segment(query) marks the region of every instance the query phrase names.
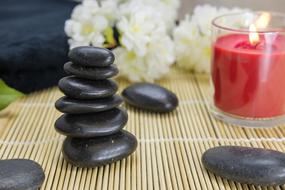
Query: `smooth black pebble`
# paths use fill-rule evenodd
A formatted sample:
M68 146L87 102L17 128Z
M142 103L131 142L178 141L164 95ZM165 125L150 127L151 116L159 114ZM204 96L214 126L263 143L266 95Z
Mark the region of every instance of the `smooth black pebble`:
M31 160L21 159L14 159L10 160L1 160L0 163L0 190L35 190L39 188L42 184L44 182L45 176L44 172L41 166L37 163Z
M109 136L99 137L84 139L68 137L65 139L62 152L65 159L72 164L76 166L85 167L95 167L113 163L126 157L133 153L136 149L137 145L137 141L135 136L128 132L123 130L115 134Z
M56 101L55 106L60 112L72 114L77 114L92 113L104 111L109 110L120 105L123 101L123 100L120 96L116 95L114 95L114 96L106 98L102 98L93 100L80 100L67 97L63 97Z
M70 62L69 62L64 65L64 70L65 70L67 74L71 74L79 77L82 78L93 80L99 80L113 77L118 74L119 71L116 65L112 65L105 67L91 67L81 66L77 64Z
M114 62L115 58L113 53L110 50L102 48L86 46L80 46L82 47L78 47L71 49L68 55L70 60L75 63L84 66L103 67L109 66L110 65Z
M68 76L70 77L65 77L60 80L58 85L60 90L67 96L70 97L78 99L91 99L107 97L114 95L118 89L117 83L109 79L102 80L98 80L94 81L78 78L74 76Z
M178 105L178 99L176 95L172 92L158 85L147 83L136 83L126 88L122 93L122 95L125 101L129 104L136 107L147 110L155 112L169 112L174 110Z
M90 114L77 115L65 114L58 119L55 124L55 129L60 133L66 136L76 137L81 138L86 138L100 136L105 136L113 134L120 130L126 125L128 118L127 112L119 108L115 108L108 111Z
M202 159L203 164L205 168L219 176L238 182L248 184L258 185L263 186L272 186L285 184L285 154L280 152L265 149L257 148L234 146L222 146L209 149L203 154Z

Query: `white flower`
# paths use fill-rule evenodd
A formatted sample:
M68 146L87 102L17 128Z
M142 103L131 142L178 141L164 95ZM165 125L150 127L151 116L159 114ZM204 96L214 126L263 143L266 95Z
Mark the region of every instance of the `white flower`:
M103 32L107 27L107 21L104 17L100 16L96 16L89 19L84 19L79 21L75 20L70 20L66 21L65 27L65 31L68 36L72 38L73 41L78 43L81 42L86 44L90 44L94 46L102 46L105 40L104 39Z
M205 73L210 73L211 49L211 23L214 18L221 15L229 13L241 12L246 10L236 8L232 9L223 8L218 8L208 5L203 5L201 6L197 6L194 10L194 12L191 18L187 15L185 19L180 22L179 26L175 29L173 33L175 45L176 59L178 66L185 69Z
M129 51L123 47L119 47L113 50L116 56L116 60L115 62L118 66L120 70L120 75L125 77L132 81L147 81L152 82L155 80L160 78L169 71L170 65L174 62L175 58L174 53L174 45L170 37L166 35L165 37L160 36L156 36L148 45L148 50L144 56L140 56L133 51Z
M122 3L120 13L124 15L128 14L132 9L136 9L136 11L141 11L147 7L148 10L150 7L152 12L156 14L154 18L160 18L160 22L164 22L165 25L168 31L171 31L175 25L175 24L177 17L178 9L180 5L180 0L128 0L123 2L125 2L126 3Z
M166 28L169 30L172 30L175 25L175 24L177 17L178 9L180 6L180 0L142 0L144 4L148 5L156 9L156 12L160 14L161 20L162 21L166 24Z
M152 41L149 45L147 55L145 56L147 68L148 68L147 72L145 73L146 81L152 81L160 78L164 75L168 73L171 65L174 63L175 59L174 44L172 40L169 36L165 35L162 36L158 35L154 35Z
M71 39L69 40L70 48L83 45L89 45L102 47L105 41L104 33L110 25L114 24L116 15L116 7L117 5L115 0L107 0L103 3L99 5L96 0L84 0L81 4L76 6L73 11L70 19L66 21L65 26L65 32ZM110 14L111 11L114 15Z
M210 36L211 32L211 23L212 19L216 17L218 15L218 11L217 8L209 5L204 5L202 6L197 6L194 10L192 18L192 22L196 22L195 23L202 35Z
M174 44L167 32L166 22L163 22L162 16L158 10L161 8L152 6L145 1L137 0L130 1L132 2L125 3L120 6L120 18L117 24L117 28L120 34L120 43L122 47L118 47L114 51L116 55L116 63L120 69L120 75L125 77L132 81L153 81L161 77L169 71L169 67L173 63L175 58L174 53Z
M117 28L121 36L120 41L121 45L125 47L129 51L133 51L140 56L142 56L146 54L148 44L151 40L151 35L158 33L166 33L165 24L160 20L160 16L151 7L141 4L136 1L126 4L122 5L120 9L122 14L117 24Z
M113 50L116 55L116 63L120 69L120 75L125 77L133 81L153 81L161 77L168 72L171 65L175 60L174 44L168 32L174 25L179 4L179 0L105 0L101 1L91 0L84 0L81 4L75 7L72 14L71 19L67 20L65 24L65 32L70 38L69 40L70 48L88 45L102 47L117 47ZM116 42L113 27L119 33L118 42Z
M100 14L104 15L107 19L109 23L109 25L113 26L118 18L119 16L118 8L119 0L105 0L101 1L101 3Z

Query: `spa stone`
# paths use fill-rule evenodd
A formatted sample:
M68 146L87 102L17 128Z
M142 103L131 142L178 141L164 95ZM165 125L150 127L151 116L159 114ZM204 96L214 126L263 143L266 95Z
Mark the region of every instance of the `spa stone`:
M158 85L147 83L136 83L126 88L122 93L122 95L125 101L129 104L136 107L147 110L155 112L169 112L174 110L178 105L178 100L175 94L172 92Z
M0 163L0 190L35 190L39 188L42 184L44 182L45 176L44 172L41 166L37 163L31 160L21 159L14 159L10 160L1 160Z
M66 136L81 138L85 138L110 135L115 133L122 129L126 125L128 118L127 113L123 110L119 108L115 108L108 111L90 114L75 115L67 114L62 115L55 123L55 129L60 133Z
M108 136L84 139L67 137L64 142L63 147L63 155L66 160L72 164L76 166L85 167L95 167L113 163L124 158L125 158L134 152L137 146L137 141L135 137L130 133L123 130L115 134Z
M118 89L117 83L109 79L102 80L98 80L94 81L78 78L74 76L68 76L70 77L65 77L60 80L58 85L60 89L66 96L78 99L82 99L86 100L89 99L102 98L114 95Z
M106 98L97 99L93 100L80 100L67 97L63 97L56 101L55 106L60 112L72 114L78 114L91 113L104 111L109 110L120 105L123 101L123 99L119 96L118 95L114 95L114 96Z
M227 179L242 183L249 184L264 186L272 186L285 184L285 154L280 152L265 149L257 148L246 147L232 146L222 146L209 149L203 154L202 159L203 164L205 168L219 176L223 177Z
M66 96L59 99L55 105L59 111L65 113L55 122L55 129L60 133L67 136L63 144L62 153L64 158L70 163L76 166L83 167L92 167L101 166L115 162L128 156L134 152L137 146L137 141L136 137L123 129L127 123L128 117L127 112L118 107L124 100L119 96L114 94L119 90L117 84L113 81L107 78L114 76L118 73L117 67L112 64L114 60L114 56L112 52L103 48L83 47L72 49L69 55L72 61L65 64L64 68L67 74L76 75L67 77L60 80L59 85L60 89Z
M77 64L70 62L69 62L64 65L64 69L67 74L71 74L81 78L93 80L99 80L113 77L118 74L118 67L117 69L116 65L112 65L105 67L91 67L81 66Z
M105 67L110 65L114 62L115 58L113 53L109 50L107 49L94 47L86 46L81 46L83 47L78 47L71 49L68 55L71 61L75 63L83 66L98 67Z

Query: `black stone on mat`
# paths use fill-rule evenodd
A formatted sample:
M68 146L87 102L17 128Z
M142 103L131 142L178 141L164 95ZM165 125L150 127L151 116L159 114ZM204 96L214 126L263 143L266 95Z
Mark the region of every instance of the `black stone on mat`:
M65 159L69 162L76 166L85 167L94 167L101 166L112 163L127 157L134 152L137 146L137 141L135 136L130 133L123 130L113 135L84 139L67 137L64 142L62 151Z

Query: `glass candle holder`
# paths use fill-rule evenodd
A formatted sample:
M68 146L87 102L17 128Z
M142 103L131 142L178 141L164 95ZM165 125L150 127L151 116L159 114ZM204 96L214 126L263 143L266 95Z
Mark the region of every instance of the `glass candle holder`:
M242 126L253 127L270 127L278 125L285 124L285 15L280 13L255 12L231 14L218 17L212 21L212 53L211 76L211 85L213 94L211 102L211 111L215 117L226 122Z

